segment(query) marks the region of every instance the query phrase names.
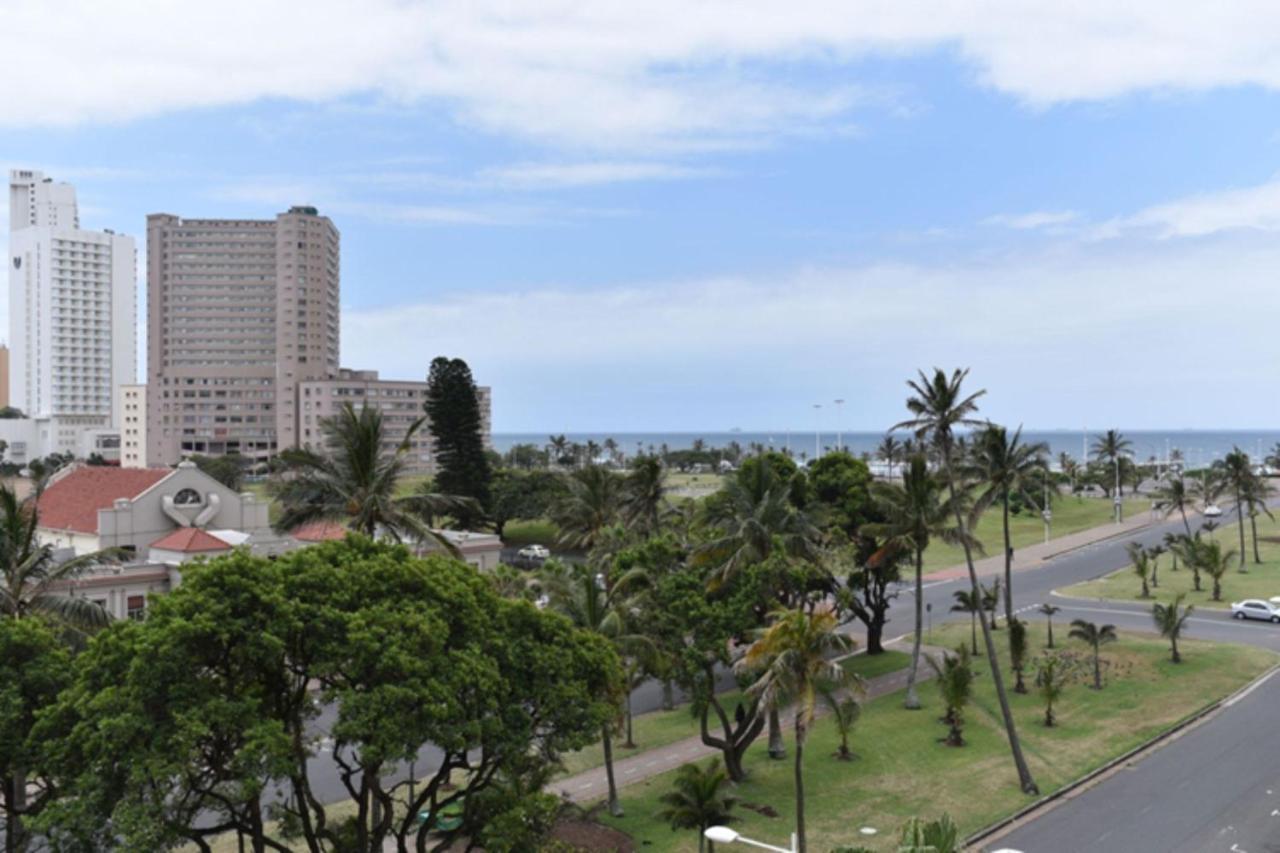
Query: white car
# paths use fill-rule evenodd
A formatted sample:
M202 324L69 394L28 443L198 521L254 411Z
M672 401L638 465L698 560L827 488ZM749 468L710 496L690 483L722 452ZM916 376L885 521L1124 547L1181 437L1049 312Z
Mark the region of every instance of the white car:
M1205 507L1202 514L1206 517L1210 518L1214 518L1222 516L1223 512L1221 508L1215 504L1212 504Z
M549 549L542 545L538 544L532 544L520 549L517 553L518 557L524 560L547 560L551 555Z
M1274 623L1280 623L1280 606L1270 602L1257 599L1249 599L1238 602L1232 602L1231 607L1233 617L1237 619L1258 619L1270 621Z

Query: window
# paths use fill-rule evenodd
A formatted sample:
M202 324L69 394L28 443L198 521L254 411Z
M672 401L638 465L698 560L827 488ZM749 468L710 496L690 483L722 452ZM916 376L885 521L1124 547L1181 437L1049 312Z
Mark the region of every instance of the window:
M126 615L129 620L141 621L145 616L145 595L137 595L135 596L128 596L127 601Z
M202 500L200 495L196 490L189 488L183 488L174 496L174 504L177 506L197 506L201 504Z

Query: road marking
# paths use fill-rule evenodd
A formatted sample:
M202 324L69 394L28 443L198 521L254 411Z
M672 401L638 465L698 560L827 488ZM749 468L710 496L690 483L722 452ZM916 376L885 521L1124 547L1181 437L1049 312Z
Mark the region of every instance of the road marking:
M1223 703L1223 707L1230 707L1247 696L1275 675L1276 670L1274 670L1251 685L1242 692L1235 695Z

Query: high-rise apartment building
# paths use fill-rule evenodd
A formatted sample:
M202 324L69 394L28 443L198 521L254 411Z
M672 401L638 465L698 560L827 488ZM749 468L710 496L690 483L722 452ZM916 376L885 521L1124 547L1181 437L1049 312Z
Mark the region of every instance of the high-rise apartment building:
M10 175L9 403L42 423L54 448L75 446L82 432L117 426L115 387L136 380L136 251L133 238L108 231L80 229L75 191L70 184L53 182L39 171L13 170Z
M236 452L259 460L298 443L297 388L300 382L339 374L339 233L330 220L309 207L295 207L271 220L184 219L164 213L148 216L147 249L148 307L147 465L171 465L187 455Z

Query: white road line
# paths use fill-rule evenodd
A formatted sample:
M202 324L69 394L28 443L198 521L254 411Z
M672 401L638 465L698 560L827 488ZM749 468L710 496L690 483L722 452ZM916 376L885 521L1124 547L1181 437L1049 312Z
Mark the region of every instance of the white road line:
M1223 703L1224 707L1230 707L1247 696L1274 676L1276 671L1274 670L1261 679L1257 681L1242 692L1235 695Z

